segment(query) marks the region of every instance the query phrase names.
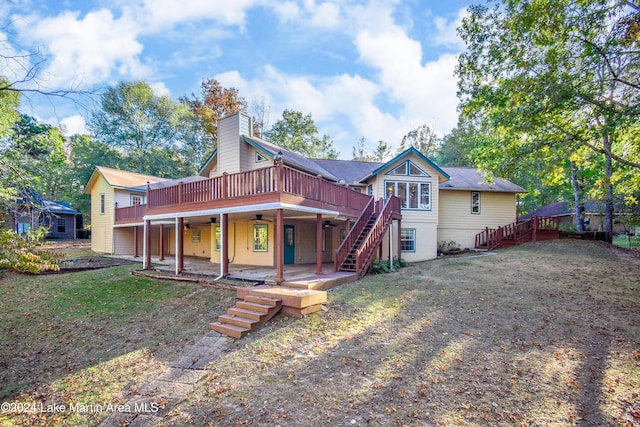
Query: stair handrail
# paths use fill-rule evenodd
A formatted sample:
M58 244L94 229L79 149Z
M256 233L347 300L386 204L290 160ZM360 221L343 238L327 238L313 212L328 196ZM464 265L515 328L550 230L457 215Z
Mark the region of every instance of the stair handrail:
M358 276L363 275L366 271L372 258L372 255L384 235L384 233L395 210L394 208L397 204L394 199L398 198L395 196L391 196L386 199L382 208L378 214L375 222L365 238L361 243L356 252L356 272Z
M338 271L347 257L352 248L363 229L366 223L367 223L373 212L374 206L374 198L371 194L369 201L362 210L359 216L351 227L343 240L339 246L335 251L334 264L334 271Z

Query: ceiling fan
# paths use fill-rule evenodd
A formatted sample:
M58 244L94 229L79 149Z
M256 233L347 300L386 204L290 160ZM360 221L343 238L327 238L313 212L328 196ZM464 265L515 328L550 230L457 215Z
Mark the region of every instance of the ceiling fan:
M324 223L324 228L335 227L336 225L337 224L333 224L328 220L327 219Z
M263 214L257 214L255 215L256 219L255 218L256 223L259 223L264 221L267 222L273 222L272 220L264 219L263 218Z

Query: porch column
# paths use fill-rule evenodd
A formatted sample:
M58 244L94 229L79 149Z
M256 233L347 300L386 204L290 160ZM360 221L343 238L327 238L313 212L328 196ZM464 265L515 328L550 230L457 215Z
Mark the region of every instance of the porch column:
M144 249L143 249L145 257L145 268L147 269L151 267L151 220L146 220L144 230Z
M351 226L351 219L346 219L345 222L345 236L349 233Z
M134 251L133 255L135 259L136 258L139 256L138 247L138 226L134 226L133 229L133 241Z
M398 261L399 263L402 256L402 252L401 248L402 246L401 229L402 231L401 224L401 219L398 219L397 222L398 227L397 228L397 245Z
M320 275L323 274L322 269L323 254L322 249L322 229L323 231L322 222L322 215L317 213L316 218L316 275Z
M277 209L276 220L276 270L277 268L275 281L278 283L284 281L283 273L284 255L284 230L283 209Z
M221 214L221 257L220 274L225 277L229 275L229 268L228 245L228 214Z
M164 256L165 251L164 244L164 238L165 240L164 233L164 225L162 224L160 225L159 238L159 260L161 261L165 259Z
M181 217L176 219L176 266L176 275L181 273L184 268L184 252L183 254L184 246L184 237L183 233L184 223L184 219L185 218Z

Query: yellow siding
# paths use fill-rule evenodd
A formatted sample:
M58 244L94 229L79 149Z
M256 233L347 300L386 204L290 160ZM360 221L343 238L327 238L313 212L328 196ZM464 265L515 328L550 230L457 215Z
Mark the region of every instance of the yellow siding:
M471 191L453 190L444 190L440 193L442 201L440 208L438 231L438 241L455 241L463 248L473 248L475 244L475 235L487 227L496 228L516 221L516 195L512 193L480 192L480 214L471 214Z
M204 225L195 225L183 232L184 242L184 256L193 256L211 258L211 246L210 242L211 238L211 228L209 224ZM194 230L200 230L200 242L194 242Z
M115 209L114 190L101 175L97 179L91 190L91 230L92 234L91 241L91 250L95 252L113 254L113 226L115 219ZM100 195L105 194L105 210L104 214L100 214Z
M431 210L424 210L402 209L402 228L411 228L416 229L416 252L402 254L403 258L410 262L432 259L437 256L437 230L439 218L438 211L440 207L439 174L429 165L424 162L417 156L410 154L399 162L393 164L386 169L381 171L369 184L373 184L374 199L384 198L386 194L385 181L424 182L431 182ZM431 176L429 177L399 176L385 174L408 159Z

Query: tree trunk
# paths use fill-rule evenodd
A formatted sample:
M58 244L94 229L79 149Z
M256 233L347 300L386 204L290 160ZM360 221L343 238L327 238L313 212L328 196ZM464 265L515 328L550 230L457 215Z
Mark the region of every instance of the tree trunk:
M585 231L584 214L585 209L583 200L582 195L582 189L579 184L578 177L578 173L577 166L575 161L571 161L571 175L574 194L575 209L576 225L577 231Z
M611 243L613 235L613 218L614 214L613 191L613 186L611 178L612 176L612 160L611 155L612 143L608 134L605 134L603 138L603 146L605 153L605 177L604 181L605 187L605 231L607 234L607 240Z

